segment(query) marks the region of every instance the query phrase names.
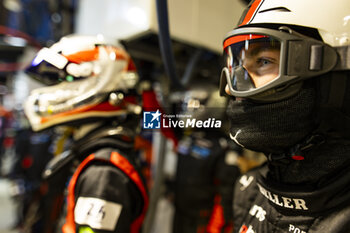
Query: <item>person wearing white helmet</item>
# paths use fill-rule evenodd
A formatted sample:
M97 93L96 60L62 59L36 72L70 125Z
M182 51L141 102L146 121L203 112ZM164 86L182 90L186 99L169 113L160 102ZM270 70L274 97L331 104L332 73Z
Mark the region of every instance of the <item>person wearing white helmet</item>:
M276 0L253 0L244 12L237 27L226 35L223 44L226 64L222 71L220 89L222 95L228 94L231 98L227 111L231 124L229 137L244 148L264 153L268 161L260 167L240 177L235 187L233 208L235 232L265 233L276 232L350 232L350 175L349 171L350 161L350 110L349 105L350 71L350 2L343 0L332 2L328 1Z
M43 176L48 180L67 179L62 182L68 182L66 202L62 210L61 218L58 222L55 231L67 233L80 232L140 232L148 202L148 198L145 184L139 169L134 144L134 140L138 131L140 115L142 110L140 97L137 91L138 77L135 66L128 53L119 46L109 44L100 36L86 36L72 35L63 38L49 48L42 48L27 71L33 77L50 86L34 89L24 104L25 112L34 131L39 131L61 125L73 127L73 142L70 150L55 158L48 165Z

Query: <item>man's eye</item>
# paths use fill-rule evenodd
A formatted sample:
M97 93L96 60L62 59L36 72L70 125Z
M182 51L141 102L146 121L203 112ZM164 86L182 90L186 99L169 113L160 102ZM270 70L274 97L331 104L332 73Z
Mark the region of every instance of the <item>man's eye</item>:
M259 66L263 66L268 65L273 63L275 62L271 59L265 58L259 58L258 60L257 58L257 63Z

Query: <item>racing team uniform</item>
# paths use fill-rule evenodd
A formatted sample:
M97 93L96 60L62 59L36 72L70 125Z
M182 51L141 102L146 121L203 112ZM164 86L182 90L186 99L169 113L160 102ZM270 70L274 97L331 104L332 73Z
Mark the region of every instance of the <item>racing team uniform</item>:
M108 232L123 233L130 232L134 233L139 232L142 224L148 203L148 199L146 187L137 168L135 161L135 153L131 147L127 148L122 147L128 144L118 139L107 137L95 140L87 144L84 149L80 149L77 157L84 156L88 156L79 164L69 182L68 189L67 202L62 215L59 226L56 230L59 232L69 233L90 232Z
M348 169L338 173L321 188L313 190L308 187L278 184L266 179L267 175L267 165L265 164L261 168L253 170L247 173L239 178L234 191L234 202L233 206L234 222L234 232L245 233L257 233L261 232L278 233L292 232L295 233L335 233L339 232L343 233L350 232L350 208L348 204L350 201L350 173Z

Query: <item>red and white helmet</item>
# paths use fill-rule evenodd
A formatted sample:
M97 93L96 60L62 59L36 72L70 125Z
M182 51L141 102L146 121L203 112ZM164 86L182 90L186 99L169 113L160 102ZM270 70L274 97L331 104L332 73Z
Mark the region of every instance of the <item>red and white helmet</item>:
M24 110L32 126L33 130L38 131L54 126L64 124L84 122L91 120L105 119L128 114L141 114L141 108L137 104L137 97L135 93L135 89L138 82L138 77L135 66L128 53L120 47L107 44L102 36L88 36L70 35L61 39L61 40L50 47L41 49L32 63L32 66L26 71L33 77L49 86L33 90L25 103Z
M346 0L329 1L321 0L323 1L311 0L307 1L299 0L255 0L250 3L249 7L243 15L239 24L239 27L246 25L257 24L267 24L294 25L317 29L322 38L323 42L334 47L339 46L350 45L350 2Z

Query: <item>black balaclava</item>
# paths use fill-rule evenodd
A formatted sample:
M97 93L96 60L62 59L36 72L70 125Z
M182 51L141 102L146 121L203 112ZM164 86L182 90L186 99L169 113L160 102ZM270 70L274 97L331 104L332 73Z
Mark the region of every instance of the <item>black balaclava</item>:
M303 88L294 96L279 102L269 103L257 103L246 100L238 101L231 99L228 106L227 113L230 120L230 136L238 144L248 149L261 152L267 155L271 154L282 154L289 150L297 144L306 140L317 129L319 116L318 107L320 95L320 91L317 87L315 80L324 77L316 77L305 82ZM307 151L303 154L304 160L299 161L289 158L288 162L278 163L268 161L269 170L268 175L270 179L287 184L307 184L316 187L322 186L324 181L336 171L350 162L350 141L337 134L333 135L325 135L325 142Z
M246 100L236 101L230 100L227 112L231 124L230 129L230 135L236 143L248 149L265 153L281 153L294 145L307 136L315 127L313 116L315 108L315 98L316 96L315 89L311 87L307 87L302 89L299 93L292 97L279 102L269 103L257 103Z

